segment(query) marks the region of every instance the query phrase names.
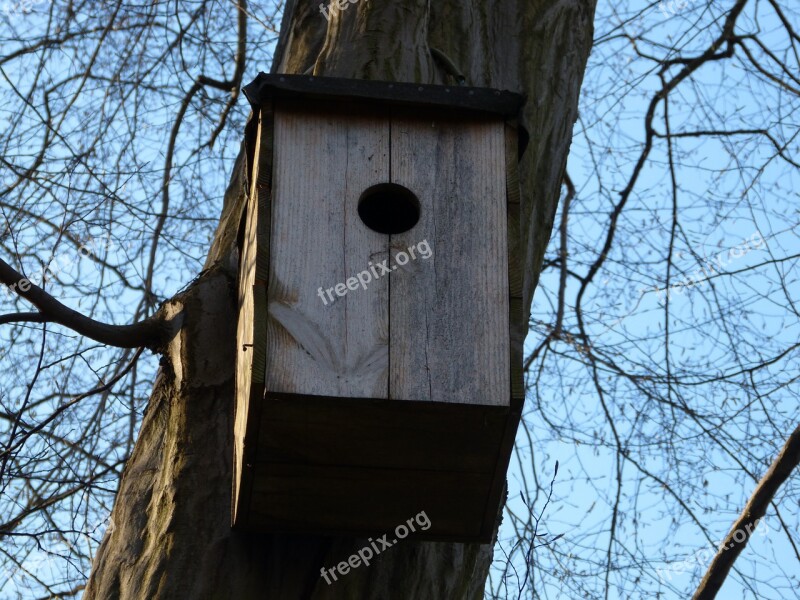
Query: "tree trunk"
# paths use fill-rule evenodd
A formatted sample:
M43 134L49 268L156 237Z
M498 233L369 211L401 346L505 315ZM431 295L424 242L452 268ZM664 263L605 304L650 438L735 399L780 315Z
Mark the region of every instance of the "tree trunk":
M234 382L235 296L238 257L235 245L239 218L246 196L241 154L225 198L220 224L203 273L186 292L169 301L166 309L180 328L165 353L134 451L128 461L113 511L113 523L97 553L85 599L216 599L391 598L444 599L481 598L492 557L492 545L417 542L410 538L381 555L371 566L358 568L329 586L320 575L320 568L335 566L367 543L357 539L245 534L230 530ZM441 50L465 76L467 85L503 88L529 95L523 120L531 141L521 163L523 221L520 260L524 260L524 308L526 317L553 221L577 110L578 96L592 38L595 0L496 0L358 0L323 16L318 1L288 1L273 71L299 74L312 69L316 75L437 83L452 83L429 49Z

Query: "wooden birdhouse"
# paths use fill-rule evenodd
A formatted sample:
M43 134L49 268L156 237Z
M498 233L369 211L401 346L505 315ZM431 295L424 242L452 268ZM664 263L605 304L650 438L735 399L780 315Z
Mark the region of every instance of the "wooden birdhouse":
M513 93L487 89L262 74L244 90L254 109L246 137L249 198L241 229L233 503L233 526L249 530L361 536L386 533L424 510L431 527L414 535L420 539L489 542L496 521L522 403L522 279L518 268L519 198L517 170L520 130L515 121L524 99Z

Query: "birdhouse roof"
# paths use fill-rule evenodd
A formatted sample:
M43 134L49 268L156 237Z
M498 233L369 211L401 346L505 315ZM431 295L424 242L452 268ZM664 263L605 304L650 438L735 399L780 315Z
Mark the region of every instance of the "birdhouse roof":
M298 75L260 73L253 82L242 89L252 105L258 106L273 98L294 98L347 99L372 101L380 104L395 105L439 107L499 116L508 119L515 119L525 102L524 96L513 92L488 88L420 84L401 82L379 81Z

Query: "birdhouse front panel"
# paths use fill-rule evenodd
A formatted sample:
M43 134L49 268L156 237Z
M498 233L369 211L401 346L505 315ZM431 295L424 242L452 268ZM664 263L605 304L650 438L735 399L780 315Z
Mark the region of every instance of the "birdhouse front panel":
M504 135L501 121L481 123L441 117L390 116L349 107L339 112L323 105L300 108L278 101L275 112L275 159L269 263L266 388L268 392L496 405L509 405L509 347ZM389 235L371 229L359 215L359 201L366 190L388 182L407 188L418 200L419 221L408 230ZM387 195L382 202L403 201Z
M512 120L522 101L515 95L494 90L283 76L261 76L245 90L255 110L247 138L251 191L242 230L233 506L233 525L252 530L357 535L380 534L424 510L431 520L427 539L489 541L498 512L509 458L521 408L519 376L521 364L516 261L510 259L518 239L518 194L509 192L517 159L517 128Z

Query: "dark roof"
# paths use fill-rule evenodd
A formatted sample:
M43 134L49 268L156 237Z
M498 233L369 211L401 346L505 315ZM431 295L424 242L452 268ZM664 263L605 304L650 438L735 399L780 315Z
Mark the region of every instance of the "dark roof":
M510 119L516 118L525 102L524 96L512 92L486 88L421 84L298 75L260 73L253 82L242 89L252 105L257 106L272 98L345 98L370 100L391 105L406 105L450 108L496 115Z

